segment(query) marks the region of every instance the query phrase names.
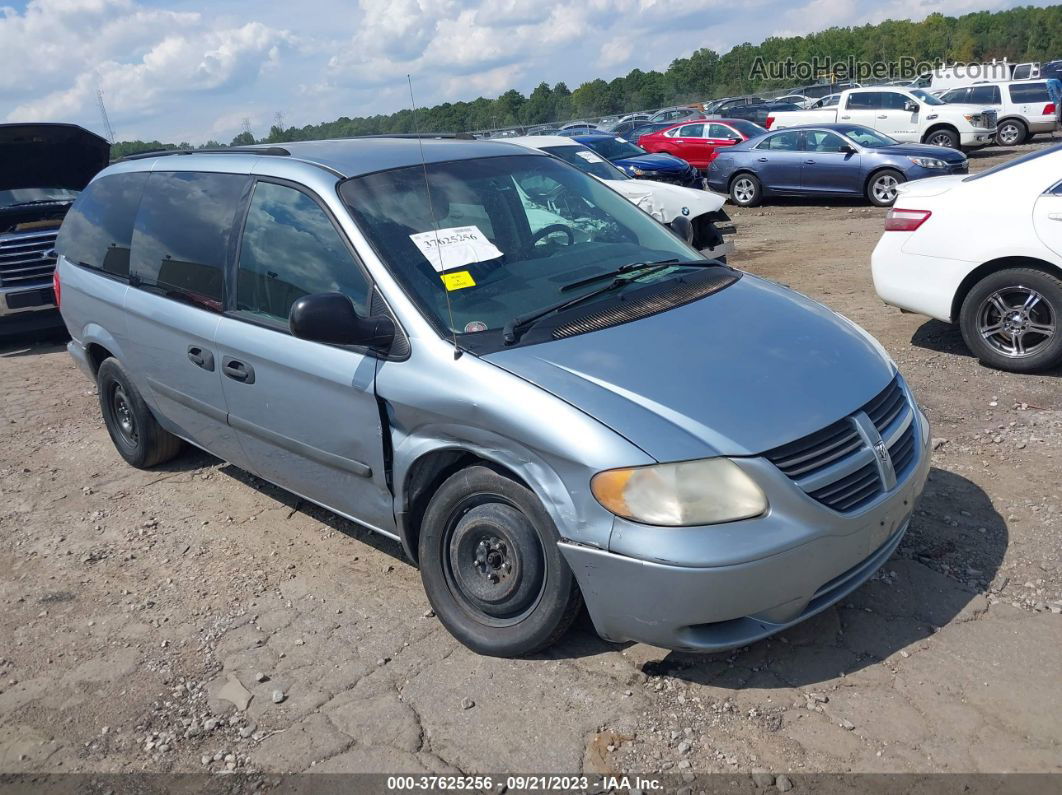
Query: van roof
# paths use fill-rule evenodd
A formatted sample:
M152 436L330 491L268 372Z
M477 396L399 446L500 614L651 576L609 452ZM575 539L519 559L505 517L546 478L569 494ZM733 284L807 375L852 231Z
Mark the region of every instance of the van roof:
M248 146L205 150L171 150L138 154L125 159L151 159L159 157L185 155L193 156L204 155L215 157L256 155L289 158L322 167L344 178L413 165L529 153L527 148L506 143L498 140L486 141L448 136L426 136L382 136L342 139L290 142L279 145L264 144Z

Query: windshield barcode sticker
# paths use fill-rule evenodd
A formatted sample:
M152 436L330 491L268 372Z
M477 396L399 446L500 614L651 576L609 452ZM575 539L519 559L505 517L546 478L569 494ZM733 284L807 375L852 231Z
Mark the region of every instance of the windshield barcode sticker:
M495 259L502 256L502 252L474 225L411 234L409 237L438 273L466 265Z

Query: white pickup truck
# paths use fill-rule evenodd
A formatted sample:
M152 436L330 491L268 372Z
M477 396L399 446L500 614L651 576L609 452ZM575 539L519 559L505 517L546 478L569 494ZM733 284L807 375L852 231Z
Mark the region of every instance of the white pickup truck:
M995 111L979 105L947 104L922 90L883 86L842 91L837 106L812 110L774 112L767 117L766 126L770 130L801 125L829 124L837 122L864 125L902 142L918 142L954 148L974 148L992 143L996 130L997 116Z

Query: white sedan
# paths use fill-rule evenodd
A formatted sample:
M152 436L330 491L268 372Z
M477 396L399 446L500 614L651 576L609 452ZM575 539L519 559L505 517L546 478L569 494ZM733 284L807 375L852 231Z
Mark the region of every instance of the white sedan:
M1058 326L1062 313L1062 145L1031 153L972 176L945 176L900 184L897 198L886 219L886 229L871 258L875 290L887 304L958 325L969 348L984 364L1015 372L1037 371L1062 365L1062 335Z
M506 144L516 144L548 153L601 180L662 223L671 226L677 217L686 217L690 222L692 238L689 242L708 257L725 261L726 255L733 250L733 243L726 239L734 234L735 227L723 208L726 198L715 193L649 180L633 179L586 146L560 136L527 136L506 139Z

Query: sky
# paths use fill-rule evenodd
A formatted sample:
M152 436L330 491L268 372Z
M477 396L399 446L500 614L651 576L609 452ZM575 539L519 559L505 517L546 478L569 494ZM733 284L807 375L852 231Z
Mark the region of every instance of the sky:
M514 87L526 94L538 83L564 81L572 90L587 79L619 77L634 68L659 69L703 46L722 53L745 40L756 43L769 36L810 33L833 25L852 25L891 19L918 19L937 11L950 15L1017 6L1009 0L568 0L553 3L523 0L300 0L285 3L239 0L32 0L6 5L0 0L0 121L70 121L103 133L96 92L101 91L116 138L201 143L211 139L227 142L249 121L252 133L261 138L280 113L285 126L300 126L350 116L390 113L410 106L406 74L412 75L416 102L423 106L495 95Z

